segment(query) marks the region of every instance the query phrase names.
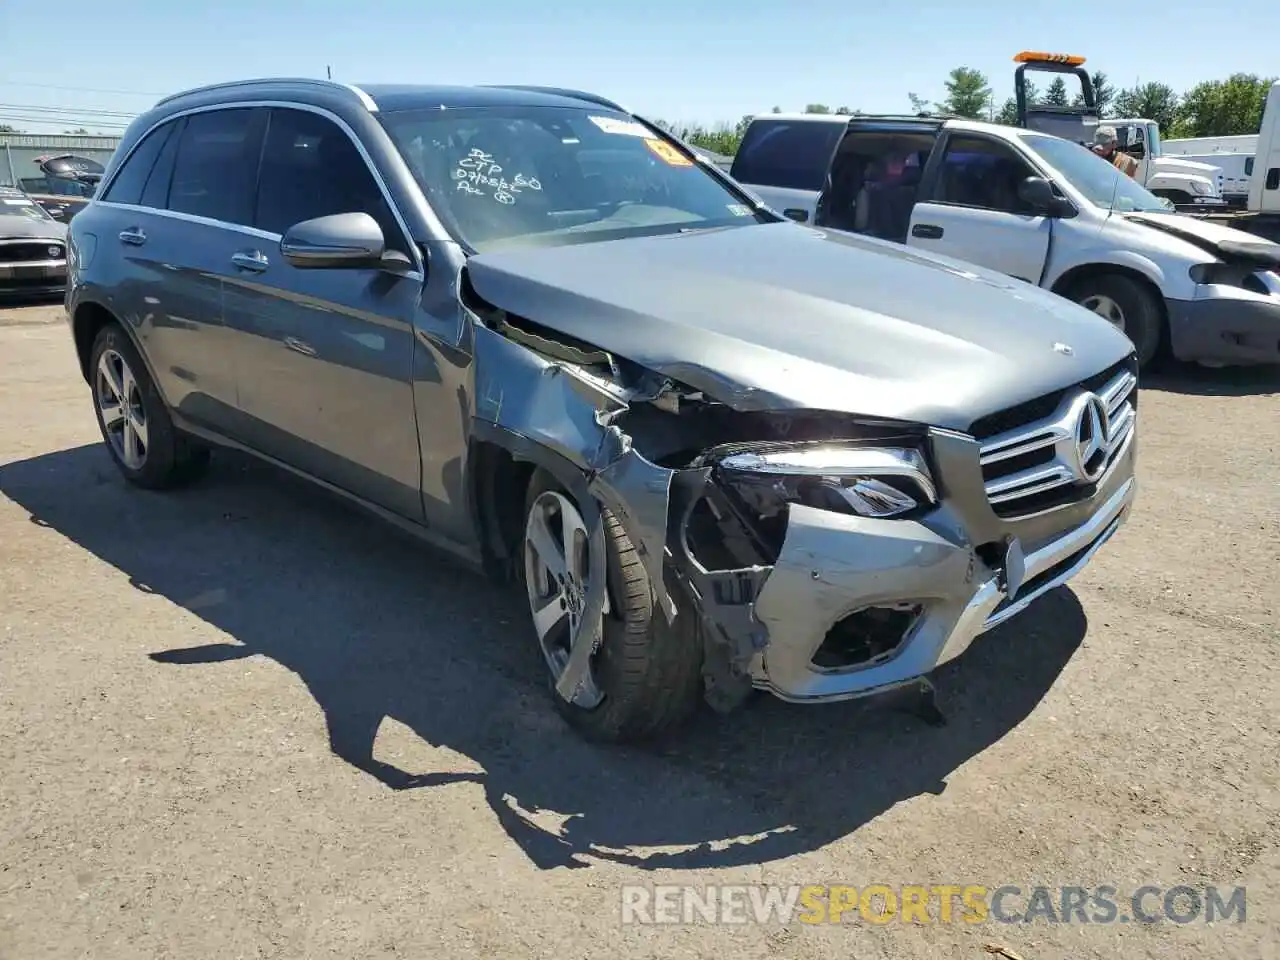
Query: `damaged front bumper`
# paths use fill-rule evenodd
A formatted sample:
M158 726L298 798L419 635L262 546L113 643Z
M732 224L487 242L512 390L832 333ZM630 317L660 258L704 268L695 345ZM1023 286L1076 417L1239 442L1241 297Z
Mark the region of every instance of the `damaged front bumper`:
M788 701L807 702L848 699L887 690L913 681L963 653L977 636L1018 614L1041 595L1073 578L1123 523L1135 493L1135 478L1129 473L1097 495L1097 510L1082 524L1022 555L1021 583L1011 587L1007 570L993 569L979 558L972 546L943 535L921 522L847 517L792 505L785 546L757 602L756 613L769 632L769 644L753 664L753 683ZM844 619L868 608L893 606L919 608L897 646L876 662L838 670L815 666L814 659L830 631Z
M1266 270L1253 275L1261 289L1253 290L1224 285L1200 284L1193 300L1167 300L1171 349L1181 360L1240 365L1280 363L1280 274Z

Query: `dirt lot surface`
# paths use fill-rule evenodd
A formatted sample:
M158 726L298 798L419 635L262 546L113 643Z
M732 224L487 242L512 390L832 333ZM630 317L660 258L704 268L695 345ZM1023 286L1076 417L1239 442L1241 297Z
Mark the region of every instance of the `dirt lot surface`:
M226 454L197 488L165 496L126 489L102 448L59 307L0 311L0 894L0 958L41 958L724 957L761 958L989 957L987 943L1030 960L1049 958L1268 958L1280 951L1280 670L1280 374L1192 371L1152 378L1141 394L1141 495L1133 520L1078 579L981 641L937 677L950 723L939 730L903 713L847 705L802 709L763 699L728 719L703 716L688 737L659 751L604 750L574 738L548 707L521 605L364 516L266 468ZM866 921L854 909L841 924L623 925L623 884L980 885L1021 887L1004 914L1025 912L1033 886L1069 886L1117 888L1120 914L1113 923ZM1130 923L1129 894L1144 886L1247 887L1246 920Z

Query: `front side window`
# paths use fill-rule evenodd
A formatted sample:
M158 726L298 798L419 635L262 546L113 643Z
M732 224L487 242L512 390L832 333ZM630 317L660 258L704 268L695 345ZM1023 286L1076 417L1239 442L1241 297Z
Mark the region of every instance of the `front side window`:
M378 115L431 204L458 240L477 252L508 244L560 245L760 222L747 200L726 187L693 158L630 117L603 109L514 106L401 112Z
M367 212L380 224L388 248L403 250L405 244L393 215L368 166L348 135L331 120L309 111L281 108L272 110L263 147L258 181L254 227L282 235L292 226L306 220L340 213Z
M148 133L127 158L114 177L102 199L106 201L127 204L139 204L147 181L158 156L174 132L177 122L168 122Z
M1105 210L1119 212L1168 212L1170 207L1130 177L1084 146L1059 138L1036 134L1021 134L1023 145L1055 171L1060 179L1071 185L1090 203Z
M169 192L168 209L230 223L248 225L252 221L254 188L260 148L262 111L251 108L234 108L207 111L190 115L181 134Z
M935 198L939 202L1029 216L1035 212L1019 196L1019 184L1036 173L1023 158L1007 144L987 138L968 136L952 136L948 141L940 169Z
M735 156L731 170L734 178L743 183L763 186L817 191L822 190L835 147L848 128L844 123L825 121L759 119L751 123Z

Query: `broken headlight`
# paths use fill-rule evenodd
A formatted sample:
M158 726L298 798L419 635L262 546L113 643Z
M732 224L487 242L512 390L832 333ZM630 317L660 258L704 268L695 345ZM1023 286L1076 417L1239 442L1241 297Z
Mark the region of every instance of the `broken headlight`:
M723 476L740 496L763 516L782 510L786 503L797 502L816 508L874 518L897 517L937 503L937 492L922 454L916 449L905 447L865 447L823 444L733 452L717 462Z

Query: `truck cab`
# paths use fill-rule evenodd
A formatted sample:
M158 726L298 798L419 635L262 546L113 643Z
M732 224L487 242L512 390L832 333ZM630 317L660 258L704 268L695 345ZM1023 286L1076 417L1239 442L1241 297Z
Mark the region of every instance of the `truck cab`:
M1185 206L1206 208L1223 206L1224 174L1221 168L1212 164L1166 155L1158 122L1145 118L1123 118L1104 121L1116 129L1121 149L1138 161L1138 171L1134 177L1155 195L1168 198L1180 207Z
M1066 121L1078 134L1069 140L1028 129L945 117L792 115L765 114L751 121L730 174L781 214L797 222L899 244L941 256L961 271L970 263L993 269L1064 296L1105 317L1128 335L1144 365L1167 345L1178 358L1212 365L1280 362L1280 245L1171 210L1171 205L1082 144L1080 118Z

